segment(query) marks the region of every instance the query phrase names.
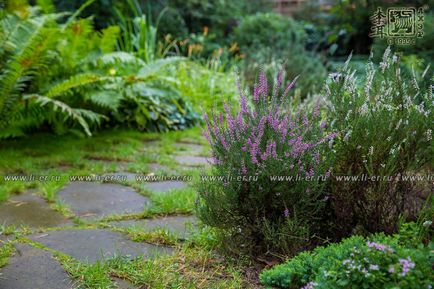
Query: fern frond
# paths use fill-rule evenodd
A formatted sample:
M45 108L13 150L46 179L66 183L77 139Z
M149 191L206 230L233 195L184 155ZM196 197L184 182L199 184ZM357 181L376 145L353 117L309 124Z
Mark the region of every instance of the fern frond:
M33 101L42 107L46 106L51 105L51 110L56 113L64 114L64 121L71 119L79 124L83 129L88 136L92 136L90 129L89 124L99 125L103 119L107 119L107 117L89 110L83 109L73 108L63 102L41 95L34 94L30 95L25 95L23 98L27 100Z
M34 31L30 37L27 38L23 44L18 46L15 53L10 60L5 64L4 73L0 77L0 123L4 122L13 111L18 102L20 95L26 88L26 83L31 77L35 70L43 63L45 59L43 55L46 51L48 44L45 37L50 37L51 33L50 31L44 28L47 18L43 17L40 21L36 22Z
M8 127L4 129L0 130L0 139L4 139L20 137L25 135L24 131L19 127L14 126L12 127Z
M75 88L82 87L91 84L105 81L111 77L102 77L98 75L90 73L84 73L82 74L74 75L68 79L54 85L48 89L44 95L47 97L51 98L62 95Z
M105 54L96 60L101 64L104 65L112 65L116 63L126 63L124 64L132 63L137 64L141 66L145 66L146 64L144 61L139 58L138 58L132 54L125 52L112 52L114 53Z
M120 30L118 26L109 26L101 31L99 43L100 50L104 53L109 53L113 51L115 49L118 37L119 37Z
M116 111L118 108L121 101L123 97L121 93L119 91L109 90L100 90L98 91L92 91L86 94L85 95L85 99L86 99L95 104L101 107L110 109L111 110Z
M139 71L138 76L142 78L147 78L152 76L156 74L162 70L165 66L175 64L181 61L183 61L187 59L183 57L167 57L169 58L159 59L157 60L148 64L147 64Z

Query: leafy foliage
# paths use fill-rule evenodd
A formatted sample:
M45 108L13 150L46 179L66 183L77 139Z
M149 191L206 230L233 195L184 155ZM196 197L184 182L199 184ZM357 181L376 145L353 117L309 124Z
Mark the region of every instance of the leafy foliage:
M101 118L98 114L85 110L79 110L63 102L60 97L68 93L72 93L76 89L87 86L91 83L105 80L97 75L81 75L54 84L48 82L49 77L41 78L41 72L49 70L48 66L56 62L56 56L54 52L56 41L55 33L62 33L66 27L57 25L55 21L63 15L53 14L43 15L35 8L27 8L32 15L22 20L18 14L8 14L0 20L0 24L6 33L1 34L2 49L0 59L2 59L2 73L0 77L0 126L5 129L2 135L7 136L21 135L26 128L33 125L39 126L44 122L44 118L52 122L61 119L70 118L83 128L90 135L89 124L98 124ZM46 105L50 103L53 109L47 113L47 109L39 110L37 109ZM34 121L27 119L31 117L35 117ZM35 116L38 111L39 115Z
M311 52L306 51L304 47L306 36L302 26L290 18L286 18L277 14L267 13L258 13L258 14L245 17L235 30L233 41L239 45L241 53L246 56L243 64L245 76L249 82L253 82L255 77L255 72L262 66L270 75L276 75L278 71L283 70L286 72L285 81L289 82L297 76L301 76L297 83L297 87L303 96L315 90L325 77L326 71L319 57Z
M0 66L2 70L0 77L0 125L2 129L1 137L13 137L22 135L31 130L47 126L58 133L77 132L78 126L89 136L93 130L104 123L131 125L134 121L141 130L155 130L182 129L194 124L198 119L165 72L166 66L176 64L181 58L157 59L152 47L142 47L143 42L139 41L138 46L133 46L143 31L131 31L130 37L123 40L131 41L130 52L113 52L118 42L119 32L126 27L110 26L100 32L95 31L91 19L76 19L77 13L64 20L65 14L43 14L52 8L46 0L43 9L24 5L19 6L26 14L13 10L0 20L1 32ZM156 33L155 28L145 23L144 29ZM144 35L143 41L147 41L148 35Z
M210 63L209 68L203 65L192 61L184 61L177 64L178 65L168 67L169 71L168 74L173 76L176 81L175 84L176 88L192 103L196 111L201 111L210 113L213 109L223 109L223 104L226 102L231 104L235 102L237 93L234 74L230 74L221 69L220 63Z
M324 247L318 247L314 251L301 253L286 263L262 272L260 277L263 284L275 288L313 288L317 289L328 288L347 288L351 287L364 288L428 288L434 277L431 266L434 258L433 251L434 245L432 241L426 246L418 242L409 242L400 235L390 236L379 234L368 238L356 236L346 239L341 242Z

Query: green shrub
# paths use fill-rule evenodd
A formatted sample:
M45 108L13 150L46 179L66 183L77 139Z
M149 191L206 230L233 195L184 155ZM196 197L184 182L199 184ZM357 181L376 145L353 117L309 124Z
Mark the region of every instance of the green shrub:
M400 216L415 217L420 207L421 202L415 188L415 182L403 179L409 175L428 173L432 170L433 154L432 136L434 113L432 92L422 94L416 79L407 79L400 74L399 58L387 49L378 68L370 61L367 66L366 75L360 87L353 71L348 68L348 63L337 73L332 76L326 88L326 100L330 103L327 116L332 129L340 132L340 137L335 141L332 154L328 157L334 160L333 173L330 183L330 189L336 227L332 230L341 233L340 237L348 235L355 230L360 233L383 231L389 233L395 233ZM341 176L353 176L360 179L346 179ZM362 175L369 179L361 180ZM413 204L414 199L418 200Z
M433 249L434 243L430 242L429 247L419 243L402 243L400 235L386 236L379 234L366 239L359 236L354 236L339 243L329 245L325 247L318 247L314 251L301 253L287 262L262 272L260 277L262 284L275 288L313 288L317 289L360 288L431 288L434 276L431 266L434 259Z
M88 34L88 22L84 21L74 22L72 17L63 25L56 22L64 15L56 14L44 14L38 8L25 6L20 10L6 14L0 20L1 31L0 38L2 45L0 52L1 69L0 78L0 117L1 137L18 136L23 134L27 130L47 124L56 130L61 130L61 127L80 128L90 136L92 126L99 125L105 117L84 106L76 105L80 100L77 92L108 80L104 76L91 71L78 68L78 63L84 59L92 52L98 53L95 47L109 47L113 42L103 35Z
M216 108L223 109L223 105L225 102L233 104L236 100L236 87L234 86L235 80L234 74L225 72L221 68L218 63L212 64L207 67L204 65L190 61L183 61L174 66L168 67L168 75L172 75L177 80L175 86L188 101L190 101L196 111L211 112L211 110Z
M204 180L198 184L199 199L197 209L198 216L204 223L217 228L220 235L228 239L224 244L237 253L244 252L258 254L266 252L277 252L285 254L292 254L311 245L313 235L318 229L325 200L323 193L323 184L320 177L327 173L327 165L322 161L321 150L324 144L335 137L335 134L326 135L323 130L324 126L319 123L319 106L312 112L303 111L291 106L287 95L294 83L282 89L283 74L279 73L273 91L269 86L265 73L261 73L258 84L254 89L252 97L249 101L242 90L238 111L232 111L228 105L224 105L224 112L215 112L212 117L205 116L207 128L204 134L211 145L214 163L211 178L218 178L213 180ZM287 176L284 180L273 179L273 176ZM297 175L302 178L296 180Z
M306 36L302 26L298 23L290 18L271 13L258 13L258 14L245 17L234 31L234 36L233 41L239 45L241 53L245 55L243 69L246 78L251 84L256 77L256 71L258 71L258 67L265 66L262 68L274 76L280 70L285 70L286 74L285 81L291 81L295 76L301 75L297 85L303 96L315 90L326 76L326 71L318 56L311 52L307 52L304 47Z
M135 128L144 131L163 131L184 129L195 125L199 118L188 103L167 74L166 67L175 66L185 59L177 57L171 57L157 60L147 63L132 54L124 52L116 52L110 54L106 54L95 60L94 68L100 71L107 71L113 75L114 80L101 87L86 92L84 97L98 103L107 110L104 111L110 116L113 125L119 124Z

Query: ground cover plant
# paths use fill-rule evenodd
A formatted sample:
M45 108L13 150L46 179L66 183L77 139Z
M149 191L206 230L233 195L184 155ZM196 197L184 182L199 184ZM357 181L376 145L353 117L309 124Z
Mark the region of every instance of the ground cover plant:
M410 288L430 288L434 277L432 269L433 256L432 249L434 245L432 240L427 247L418 241L411 241L400 235L388 236L380 234L367 238L356 236L346 239L339 243L317 248L311 252L303 252L286 263L265 271L261 275L261 280L264 284L273 288ZM413 229L412 234L418 234Z

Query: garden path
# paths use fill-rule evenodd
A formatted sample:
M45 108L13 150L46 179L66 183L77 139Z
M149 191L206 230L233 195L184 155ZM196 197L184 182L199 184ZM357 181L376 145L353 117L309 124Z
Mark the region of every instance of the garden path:
M134 186L138 174L123 171L116 173L106 173L106 175L125 176L125 182L118 183L100 182L70 182L56 194L56 202L67 208L66 216L56 209L56 204L49 203L34 190L13 196L7 201L0 204L0 225L12 227L15 233L0 235L0 246L13 246L13 251L6 265L0 269L0 289L21 289L25 288L42 289L59 289L79 287L79 281L71 277L64 268L65 258L84 263L93 263L116 256L123 256L132 259L141 256L145 258L155 258L172 253L177 248L146 240L146 242L135 242L129 238L131 231L150 232L164 232L173 236L181 242L189 238L191 231L195 229L196 219L193 215L154 215L147 218L143 211L153 206L151 199L146 195L138 193ZM174 145L176 155L170 156L180 165L188 170L195 169L207 164L207 158L196 154L204 148L198 144L179 142ZM171 190L184 189L190 185L185 181L164 181L140 184L145 186L145 190L158 195ZM152 175L164 171L170 175L176 172L157 163L149 163ZM136 288L126 280L113 277L112 279L117 288ZM147 146L157 145L148 142Z

